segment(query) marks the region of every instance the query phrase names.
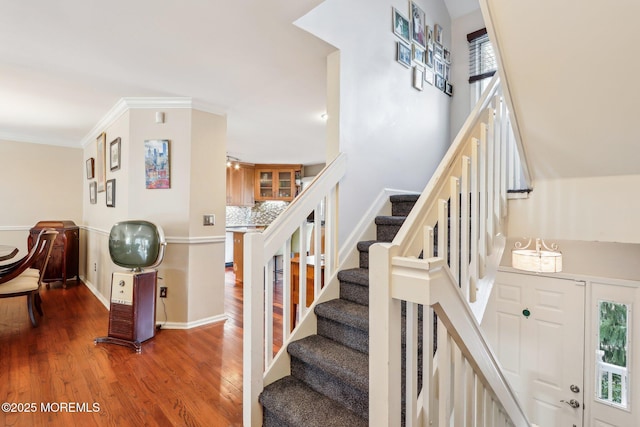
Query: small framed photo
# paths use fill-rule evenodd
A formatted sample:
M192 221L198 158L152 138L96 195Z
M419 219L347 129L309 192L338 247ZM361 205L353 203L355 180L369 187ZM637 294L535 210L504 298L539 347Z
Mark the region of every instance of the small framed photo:
M418 90L422 91L423 89L424 73L424 69L420 67L413 67L413 87Z
M449 64L451 63L451 53L449 49L448 48L444 48L443 51L443 58L446 63Z
M443 42L443 32L442 28L439 24L435 24L434 29L434 38L435 42L442 44Z
M436 58L443 59L443 47L442 45L438 43L434 43L433 48L434 46L434 55Z
M395 8L393 8L393 30L394 34L407 43L411 42L410 41L410 27L409 20L403 15Z
M412 1L410 2L411 18L411 40L419 45L424 49L426 49L425 18L425 12L415 3Z
M111 179L106 181L106 206L109 207L115 207L116 187L116 183L115 179Z
M434 44L433 43L433 28L430 26L426 26L426 32L427 46Z
M443 91L445 90L445 82L444 78L440 75L435 74L435 86L439 89Z
M434 85L435 73L432 71L434 70L426 69L425 68L424 75L424 81L431 85Z
M426 64L425 63L425 50L417 45L417 44L413 43L412 46L412 60L422 65Z
M433 68L434 64L434 55L433 46L431 45L430 44L426 52L426 57L425 62L428 67Z
M92 157L86 160L86 173L87 179L93 179L95 176L95 159Z
M436 74L441 76L444 77L445 70L445 66L444 62L436 57L434 60L434 69Z
M121 139L122 138L118 137L110 143L110 170L113 171L120 169L121 153Z
M452 96L453 94L453 86L449 81L445 81L445 89L444 91L447 95Z
M96 139L96 169L95 173L97 178L97 188L98 192L102 192L105 190L106 168L106 133L102 132Z
M444 66L444 72L443 77L446 79L444 80L449 80L450 78L450 65L445 63Z
M411 60L412 52L410 47L401 42L397 42L397 53L396 60L407 68L411 68Z
M97 202L97 185L96 181L92 181L91 183L90 181L89 188L90 204L96 204Z

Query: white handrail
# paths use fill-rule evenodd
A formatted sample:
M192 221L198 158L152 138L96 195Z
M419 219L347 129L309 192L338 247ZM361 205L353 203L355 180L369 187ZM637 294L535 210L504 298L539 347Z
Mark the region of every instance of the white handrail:
M314 268L314 295L318 297L322 284L322 271L325 277L333 277L337 264L337 186L346 172L346 154L340 154L318 174L311 184L298 195L282 214L271 223L263 233L248 233L244 235L243 344L243 420L245 426L262 426L262 411L258 398L265 385L265 376L274 366L274 360L282 360L273 354L283 352L292 332L292 319L302 319L307 310L306 291L307 251L320 256L322 245L320 236L324 236L324 268ZM275 289L274 262L277 253L282 253L282 322L274 317ZM299 299L292 302L291 257L299 253ZM313 247L309 247L306 238L308 228L307 217L314 211L313 233L315 237ZM281 342L275 342L278 327L282 329ZM293 241L296 234L300 237L298 245L294 245ZM280 375L281 369L274 375L270 375L271 380ZM297 303L297 312L292 312L291 307ZM325 218L321 222L321 212Z
M438 328L438 376L423 375L424 383L421 391L410 387L406 390L406 425L413 425L414 421L426 417L435 425L447 425L452 416L456 417L455 426L471 425L460 420L464 411L450 402L454 376L458 375L457 383L465 383L459 367L469 365L475 379L477 394L457 388L458 400L468 393L476 400L481 392L483 402L491 406L484 409L519 426L529 426L515 395L508 385L478 327L467 319L473 318L469 304L474 303L478 292L486 296L489 291L479 287L496 262L506 217L508 157L505 152L515 145L512 132L508 132L510 120L499 83L499 77L495 76L391 244L375 244L370 249L370 331L377 331L370 335L370 372L376 372L375 379L370 379L369 421L371 425L397 425L400 415L400 384L396 376L402 360L415 364L418 348L416 338L410 336L410 317L406 321L406 347L402 355L399 344L401 332L400 303L405 302L408 310L416 304L432 307L441 317ZM451 302L444 305L432 287L444 278L446 285L464 297L463 309ZM430 324L424 323L424 348L428 348ZM424 366L424 372L432 372L434 361ZM408 373L406 383L412 385L412 375L418 372ZM459 359L463 365L451 365L452 359ZM419 395L425 400L421 405L417 400ZM427 258L435 253L438 258ZM440 387L435 388L436 379Z

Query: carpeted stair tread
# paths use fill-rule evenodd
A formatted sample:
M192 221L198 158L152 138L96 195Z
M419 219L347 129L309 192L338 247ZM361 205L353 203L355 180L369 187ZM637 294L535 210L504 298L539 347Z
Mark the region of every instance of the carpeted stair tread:
M313 390L300 381L292 377L288 376L271 384L265 388L260 397L260 401L268 412L273 413L285 426L298 427L302 426L309 427L364 427L368 425L367 421L333 400Z
M368 317L369 313L369 308L366 306L342 299L335 299L317 305L315 308L316 315L344 324L368 333L369 325Z
M406 216L377 216L375 219L375 224L378 225L386 225L401 226L404 222L406 220Z
M396 216L408 216L411 211L415 205L416 201L418 200L419 196L418 194L412 195L406 194L408 195L400 195L392 196L391 199L392 204L391 215Z
M381 243L380 241L376 240L369 240L365 241L359 241L357 244L357 250L361 252L368 252L370 247L371 246L376 243Z
M350 269L340 270L337 275L340 282L346 282L356 284L362 286L368 287L369 283L369 270L364 268L352 268Z
M347 347L327 338L316 335L312 335L289 344L287 350L291 356L300 360L308 365L314 366L354 388L361 391L368 392L368 355L362 353Z
M417 194L402 194L392 195L390 196L390 200L392 204L399 203L415 203L419 199L420 195L420 194L415 193Z

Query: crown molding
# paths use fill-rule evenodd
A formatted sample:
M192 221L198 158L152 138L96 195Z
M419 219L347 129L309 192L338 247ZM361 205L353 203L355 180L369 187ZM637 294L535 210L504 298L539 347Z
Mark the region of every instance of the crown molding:
M84 148L90 143L94 142L103 130L116 122L124 113L132 109L194 109L223 116L227 114L221 108L199 101L195 101L189 97L124 97L119 100L91 130L81 141L80 145Z

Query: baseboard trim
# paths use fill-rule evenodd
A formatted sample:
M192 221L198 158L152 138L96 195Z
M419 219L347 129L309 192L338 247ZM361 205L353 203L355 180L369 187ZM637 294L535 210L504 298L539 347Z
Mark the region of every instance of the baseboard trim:
M183 330L223 322L224 322L229 318L225 313L221 315L214 316L190 322L156 322L156 326L157 325L161 326L161 329L179 329Z

